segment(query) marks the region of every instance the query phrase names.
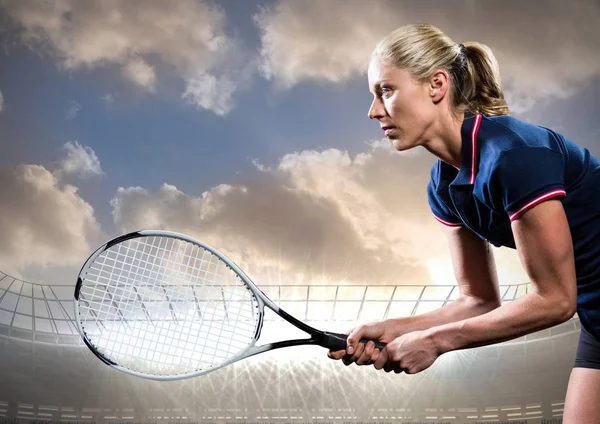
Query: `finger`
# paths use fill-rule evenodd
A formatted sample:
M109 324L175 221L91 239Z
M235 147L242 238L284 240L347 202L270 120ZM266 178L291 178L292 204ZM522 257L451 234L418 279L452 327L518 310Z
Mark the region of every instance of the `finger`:
M380 350L376 348L373 350L373 354L371 355L371 359L370 363L373 364L376 362L379 357L380 353Z
M380 334L378 334L377 328L371 324L365 324L355 328L349 333L347 341L348 346L347 350L349 354L354 354L355 349L357 349L360 344L359 341L363 339L371 339L375 340L379 338Z
M379 352L378 356L375 361L374 366L377 370L381 370L388 362L387 349L385 348Z
M361 339L362 335L360 328L356 328L349 333L347 340L347 347L346 352L347 350L348 354L352 355L354 354L358 344L360 344L357 342Z
M363 343L358 343L355 348L354 354L351 355L351 361L353 362L357 362L360 358L364 350L365 346Z
M354 361L351 355L346 354L346 355L342 357L342 361L346 366L351 365Z
M363 365L367 364L371 361L372 357L373 351L375 347L374 342L370 341L365 344L364 345L363 351L358 360L357 361L357 365Z
M327 356L332 359L338 360L345 356L346 355L346 351L344 350L340 350L338 351L328 351Z

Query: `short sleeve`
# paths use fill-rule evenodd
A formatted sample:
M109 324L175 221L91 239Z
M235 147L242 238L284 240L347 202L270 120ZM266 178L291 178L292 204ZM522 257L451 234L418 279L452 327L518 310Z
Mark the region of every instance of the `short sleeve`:
M463 226L462 222L457 214L452 210L446 206L446 205L439 196L436 191L433 181L430 181L427 187L428 199L429 204L432 212L435 218L441 223L447 226L454 227Z
M566 196L564 180L564 157L559 153L546 147L519 146L500 153L489 173L488 190L487 194L494 208L498 210L503 209L508 215L511 222L518 219L524 212L549 199Z

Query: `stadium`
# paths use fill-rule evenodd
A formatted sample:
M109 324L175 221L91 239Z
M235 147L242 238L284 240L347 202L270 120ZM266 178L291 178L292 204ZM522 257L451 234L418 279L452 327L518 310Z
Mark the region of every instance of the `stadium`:
M475 423L488 422L560 423L569 372L573 362L580 324L576 317L558 326L498 345L450 353L442 356L430 369L415 376L376 372L370 367L347 367L326 357L322 347L291 347L255 356L201 377L169 382L142 379L119 372L99 361L84 345L73 320L73 285L48 286L23 281L2 273L0 277L0 325L2 363L0 369L0 420L17 419L21 422L50 421L97 422L207 422L222 423L387 422ZM261 290L284 309L317 327L341 330L351 327L353 322L424 313L452 301L457 294L456 286L425 286L260 286ZM268 330L259 341L275 340L290 331L298 331L278 317L266 315ZM509 302L528 292L528 284L501 287L502 302Z

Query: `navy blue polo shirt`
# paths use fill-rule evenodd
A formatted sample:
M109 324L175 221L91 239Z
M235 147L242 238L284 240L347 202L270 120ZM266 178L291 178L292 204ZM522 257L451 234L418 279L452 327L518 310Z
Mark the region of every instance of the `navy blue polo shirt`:
M591 333L600 339L600 162L585 149L558 133L544 127L526 123L510 116L485 116L481 114L466 116L461 129L463 159L459 170L439 160L432 167L428 191L428 200L435 218L445 225L466 227L483 239L498 247L516 248L510 223L536 205L549 199L560 199L564 207L573 240L578 290L578 314L582 323Z

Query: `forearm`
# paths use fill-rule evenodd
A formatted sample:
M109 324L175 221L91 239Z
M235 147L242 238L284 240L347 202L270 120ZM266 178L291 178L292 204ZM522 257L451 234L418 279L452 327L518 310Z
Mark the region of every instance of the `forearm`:
M499 306L499 302L479 300L468 296L463 296L444 306L428 313L404 318L395 318L396 326L404 333L420 330L424 330L450 323L463 320L484 314L494 309Z
M569 319L574 313L572 306L566 301L558 297L552 299L544 297L537 293L533 292L482 315L442 325L429 329L430 335L441 353L455 350L475 347L497 343L512 339L556 325Z

